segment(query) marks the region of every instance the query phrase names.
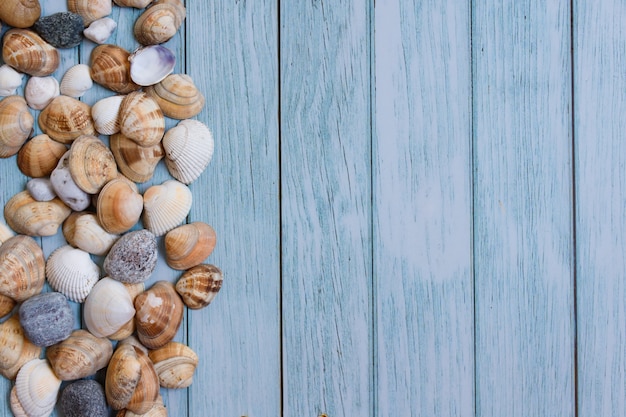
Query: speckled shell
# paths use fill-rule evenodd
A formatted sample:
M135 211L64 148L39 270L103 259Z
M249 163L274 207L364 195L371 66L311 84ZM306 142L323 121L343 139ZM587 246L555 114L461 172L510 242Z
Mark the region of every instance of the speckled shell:
M119 178L116 178L105 185L99 194L97 202L97 213L98 219L104 230L113 234L120 234L129 230L139 221L143 208L143 200L141 195L129 185L127 181Z
M39 77L51 75L58 68L60 61L58 50L48 43L32 30L15 28L7 31L3 38L3 43L2 56L4 62L20 72Z
M26 416L47 416L52 413L55 406L61 383L61 381L55 374L47 360L43 359L33 359L22 366L17 375L15 385L15 398L19 406L18 410L22 409Z
M176 180L167 180L163 184L152 186L145 191L143 198L144 203L143 222L145 227L157 236L163 235L182 223L185 219L191 208L192 200L192 193L186 185Z
M163 112L165 116L172 118L181 120L193 117L200 113L205 103L205 98L195 85L191 77L185 74L170 74L160 82L154 85L145 88L146 93L156 100Z
M70 144L77 138L82 135L93 135L96 133L91 116L91 107L86 103L71 97L61 95L53 99L41 112L38 119L38 124L42 131L55 140L65 144Z
M69 155L69 167L71 176L78 187L89 194L97 194L105 184L111 180L117 177L117 168L114 157L111 151L101 140L94 136L88 135L82 135L75 140L72 144Z
M17 164L21 172L25 175L34 178L39 178L49 176L56 167L60 159L67 151L66 146L52 139L47 134L41 134L32 138L23 145L17 155Z
M158 281L149 289L138 295L135 299L134 305L136 310L135 321L138 337L143 345L150 349L155 349L160 347L171 341L174 337L182 321L183 311L184 306L182 301L171 283L166 281Z
M121 7L130 7L140 9L142 9L148 6L153 0L114 0L114 3Z
M11 380L15 379L18 371L24 363L39 357L41 352L41 347L35 345L27 339L20 324L18 314L14 314L0 325L0 374Z
M98 337L107 337L117 331L133 317L135 313L131 297L126 287L121 283L110 278L106 277L98 281L86 299L83 310L84 322L88 330L94 335Z
M198 355L189 347L179 342L170 342L162 347L149 352L149 356L153 363L159 379L161 387L166 388L185 388L191 385L194 373L199 361Z
M165 118L160 108L155 100L143 92L132 92L125 97L121 104L120 111L120 132L130 139L142 146L151 146L157 144L163 137L165 130Z
M44 77L30 77L26 84L24 91L24 97L29 107L36 110L41 110L47 106L54 98L60 95L60 87L58 81L52 76L48 76Z
M134 29L134 35L138 42L143 45L152 45L164 43L175 35L179 29L186 16L186 11L184 5L178 0L169 0L167 1L157 0L139 16L135 22Z
M62 228L64 237L69 244L91 254L103 256L107 253L115 242L119 237L119 235L109 233L101 227L96 214L85 212L73 212L65 221Z
M42 291L45 279L45 262L42 250L35 240L30 237L22 235L17 235L4 242L0 247L0 293L13 299L19 302L25 300Z
M93 49L90 58L91 77L93 81L111 90L121 94L126 94L139 89L141 87L134 83L130 76L130 63L129 59L130 53L126 50L118 46L109 44L100 45Z
M4 211L5 218L9 226L18 233L31 236L51 236L55 234L62 223L69 215L71 210L58 198L45 202L39 202L33 199L31 195L26 191L22 191L11 198L5 206Z
M0 4L0 20L13 27L18 28L29 28L38 20L41 14L41 9L39 0L3 0Z
M216 234L214 229L208 224L201 222L193 222L193 223L182 225L173 229L166 234L164 241L166 261L168 265L174 269L181 270L186 270L203 262L212 252L216 244Z
M63 294L72 301L80 303L84 302L87 296L100 277L100 270L97 264L94 263L88 253L80 249L74 248L69 245L63 245L54 250L47 260L46 265L46 273L47 279L50 285L54 290Z
M215 266L210 264L201 264L191 268L183 273L176 284L176 290L182 298L186 306L192 309L199 309L205 307L211 303L222 287L223 279L223 275L221 270Z
M93 82L91 78L89 65L84 64L77 64L68 69L65 73L60 84L60 92L61 94L76 98L80 97L93 86Z
M98 101L92 106L91 111L92 117L96 131L104 135L112 135L118 133L120 129L119 122L119 114L121 103L124 97L123 95L114 95L102 99Z
M212 158L214 147L214 141L212 133L202 122L191 119L187 119L178 123L178 125L168 130L164 136L162 141L165 154L165 162L169 172L175 178L185 184L189 184L196 180L207 167Z
M141 146L132 140L127 138L123 134L120 133L110 136L110 147L121 173L133 181L140 183L146 182L151 179L158 163L163 158L164 152L160 141L153 146Z
M29 110L25 100L20 96L13 95L4 98L0 100L0 158L5 158L13 155L17 153L26 141L32 131L34 123L34 119Z
M85 26L89 26L93 21L110 15L112 11L112 0L68 0L67 3L68 10L81 16Z
M46 349L46 355L55 373L60 379L65 381L83 378L93 375L99 370L107 366L113 352L113 348L111 342L105 338L100 338L93 335L85 330L79 329L73 331L69 337L63 341L51 346Z

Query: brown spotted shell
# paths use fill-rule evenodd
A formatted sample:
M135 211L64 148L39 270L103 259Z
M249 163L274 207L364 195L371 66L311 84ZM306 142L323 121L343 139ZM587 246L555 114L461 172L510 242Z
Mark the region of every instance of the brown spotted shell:
M11 95L0 100L0 158L5 158L13 155L17 153L30 135L34 124L34 120L23 97L15 95Z
M146 93L155 99L161 108L165 116L172 118L181 120L190 118L200 113L205 103L205 98L195 85L192 78L188 75L184 74L170 74L165 79L154 85L145 88Z
M39 357L41 352L41 347L35 345L27 339L21 326L18 314L14 314L0 325L0 374L11 380L15 379L18 371L22 365L31 360Z
M8 225L18 233L31 236L52 236L56 234L58 229L65 220L71 213L71 209L64 204L59 198L54 198L53 200L40 202L33 199L28 191L22 191L13 196L6 204L4 210L4 214Z
M4 62L20 72L39 77L47 76L51 74L58 68L60 61L58 50L41 38L38 34L31 30L15 28L7 31L3 38L2 58Z
M110 15L112 11L112 0L67 0L67 6L69 11L78 14L83 18L84 26L86 27L96 20Z
M130 76L130 63L129 59L130 53L126 50L118 46L109 44L104 44L94 48L91 54L90 59L91 76L93 81L111 90L121 94L126 94L137 90L141 87L134 83Z
M138 295L135 299L135 321L138 337L144 346L150 349L155 349L160 347L171 341L175 336L182 321L183 313L183 303L180 297L176 292L172 283L165 281L158 281L149 289Z
M167 264L174 269L181 270L186 270L203 262L212 252L216 244L216 234L214 229L208 224L201 222L194 222L192 223L179 226L168 232L165 236L164 241L166 260Z
M134 35L138 42L143 45L154 45L164 43L173 37L178 31L186 16L185 6L178 0L157 0L136 19L134 27Z
M21 172L25 175L34 178L39 178L49 176L67 150L65 145L52 139L47 134L41 134L32 138L23 145L17 155L17 164Z
M117 168L114 157L110 149L97 137L90 135L82 135L75 140L72 144L69 155L69 168L71 176L77 186L87 193L92 194L98 193L105 184L111 180L117 177Z
M3 0L0 4L0 20L4 22L8 25L17 28L29 28L38 20L41 14L41 8L39 0Z
M129 93L123 100L120 107L120 132L125 136L142 146L151 146L156 144L162 139L165 132L165 118L159 106L155 100L142 91Z
M42 249L32 237L22 235L18 235L9 239L0 246L0 293L18 302L23 301L41 292L45 281L45 261Z
M84 135L93 135L96 133L91 114L91 107L86 103L72 97L60 95L54 98L41 112L38 119L39 126L43 132L56 141L66 144L70 144L78 137Z
M143 208L143 197L124 179L117 178L110 181L103 187L98 196L97 203L97 213L98 219L103 229L112 234L120 234L129 230L137 223L141 216Z
M192 309L199 309L205 307L211 303L221 288L223 281L223 275L221 270L215 266L210 264L201 264L186 270L176 283L176 290L183 300L186 306Z
M157 349L149 352L149 356L153 363L156 371L159 377L161 387L166 388L185 388L191 385L193 381L193 376L199 360L198 355L188 346L181 343L172 341Z
M142 183L151 179L158 163L163 158L164 152L160 141L151 146L140 146L134 141L125 137L123 134L120 133L110 136L110 148L116 160L119 171L133 182Z
M107 338L101 337L96 337L86 330L79 329L73 331L69 337L63 341L51 346L46 349L46 355L56 375L62 380L73 380L87 377L93 375L108 364L113 352L112 344Z

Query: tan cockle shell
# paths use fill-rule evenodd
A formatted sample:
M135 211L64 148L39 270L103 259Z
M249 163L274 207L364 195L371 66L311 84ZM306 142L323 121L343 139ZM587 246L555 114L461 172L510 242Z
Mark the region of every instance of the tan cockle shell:
M134 35L138 42L143 45L152 45L164 43L175 35L180 27L186 16L185 6L178 0L157 0L137 18L134 27Z
M148 6L153 0L114 0L114 3L121 7L130 7L140 9L142 9Z
M48 258L46 264L46 273L47 279L51 287L56 291L65 295L69 300L80 303L84 302L87 296L100 277L100 270L97 264L93 262L88 253L80 249L74 248L69 245L63 245L54 250Z
M142 91L133 92L124 97L120 107L120 132L130 139L142 146L151 146L157 144L163 137L165 130L165 118L160 108L155 100Z
M78 329L73 331L69 337L63 341L51 346L46 349L46 355L55 373L60 379L65 381L83 378L93 375L99 370L107 366L114 350L111 343L107 338L101 337L96 337L87 331L82 329Z
M181 120L190 118L195 116L203 109L205 102L205 98L195 85L191 77L185 74L170 74L160 82L154 85L145 88L145 92L156 100L163 112L165 116L172 118Z
M135 311L128 289L121 283L105 276L93 287L84 304L83 313L85 325L90 332L97 337L107 337L117 331L131 319L135 315Z
M65 145L52 139L47 134L41 134L32 138L23 145L17 155L17 166L24 175L34 178L48 177L58 164L61 157L68 151Z
M41 38L38 34L31 30L15 28L7 31L3 38L3 42L2 57L4 62L18 71L34 76L42 77L50 75L58 68L60 61L58 50Z
M47 416L51 414L55 406L61 383L61 381L55 374L47 360L43 359L33 359L22 366L17 375L15 385L15 400L18 405L17 410L23 410L26 416ZM11 406L13 410L13 406L13 400Z
M178 270L186 270L203 262L212 252L216 244L216 234L214 229L208 224L201 222L193 222L193 223L182 225L173 229L166 234L164 241L166 261L169 266Z
M91 53L90 60L91 76L93 81L111 90L121 94L126 94L136 90L140 89L140 86L134 83L130 76L130 63L129 59L130 53L126 50L118 46L109 44L105 44L95 47Z
M223 275L221 270L215 266L210 264L200 264L184 272L177 282L175 287L187 307L193 309L199 309L205 307L211 303L221 288L223 281Z
M13 299L19 302L27 299L34 295L38 294L42 291L45 279L45 261L42 249L32 237L21 235L17 235L4 242L0 247L0 293Z
M38 20L41 14L41 9L39 0L3 0L0 4L0 20L13 27L18 28L29 28Z
M191 385L194 373L199 361L198 355L189 347L179 342L170 342L160 348L149 352L149 356L153 363L159 379L161 387L166 388L185 388Z
M0 325L0 374L9 379L13 380L24 363L39 357L41 352L42 348L33 344L26 337L20 323L18 314L16 313L9 318Z
M71 212L71 209L64 204L59 198L44 202L35 201L27 191L22 191L11 198L5 206L4 213L7 223L16 233L32 236L52 236L56 234L59 227Z
M24 91L24 97L29 107L36 110L41 110L47 106L54 98L60 95L60 87L58 81L52 76L48 76L44 77L30 77L26 84Z
M214 140L211 132L206 125L199 121L192 119L187 119L178 123L178 125L168 130L164 136L162 141L165 154L165 162L169 172L175 178L185 184L189 184L197 179L207 167L212 158L214 147Z
M119 235L109 233L101 227L96 214L85 212L73 212L65 221L62 228L64 237L69 244L82 250L88 253L100 256L104 256L119 237Z
M71 97L61 95L53 99L41 112L38 119L39 126L43 132L47 134L53 139L65 144L69 144L81 135L93 135L96 133L91 116L91 107L86 103Z
M173 284L167 281L157 281L153 286L136 297L134 303L136 311L135 320L138 338L144 346L150 349L155 349L160 347L171 341L175 336L182 321L184 308L182 300L175 290Z
M127 138L122 133L111 135L109 144L121 173L133 181L140 183L146 182L151 179L159 161L163 158L164 154L161 142L151 146L141 146L132 140Z
M65 73L60 84L60 90L61 94L76 98L80 97L93 86L93 82L91 78L89 65L84 64L77 64L68 69Z
M83 20L85 27L89 26L93 21L110 15L112 11L112 0L68 0L67 3L68 10L81 16Z
M114 95L102 99L98 101L92 106L91 110L95 128L98 133L105 135L112 135L118 133L120 129L119 122L119 114L121 103L124 97L123 95Z
M143 198L125 179L117 178L110 181L103 187L99 194L97 202L97 213L98 219L103 229L112 234L120 234L129 230L139 221L143 208Z
M191 208L192 200L192 193L186 185L176 180L167 180L162 184L149 187L145 192L143 197L144 205L143 219L144 227L153 233L157 236L163 235L182 223L185 219Z
M90 135L82 135L75 140L72 144L69 155L69 168L71 176L77 186L87 193L92 194L98 193L105 184L111 180L117 177L117 168L113 154L107 146L97 137Z
M13 95L4 98L0 100L0 158L5 158L16 154L27 139L32 131L34 123L34 119L29 110L25 100L21 96Z

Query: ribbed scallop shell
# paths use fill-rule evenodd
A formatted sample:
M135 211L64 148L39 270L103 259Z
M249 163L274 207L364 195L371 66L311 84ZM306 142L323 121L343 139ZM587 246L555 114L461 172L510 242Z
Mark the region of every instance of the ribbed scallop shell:
M182 223L185 219L190 210L192 202L192 193L186 185L176 180L167 180L163 184L152 186L145 191L143 198L144 204L143 223L145 228L149 230L157 236L163 235Z
M203 262L212 252L216 244L216 234L214 229L208 224L201 222L193 222L193 223L182 225L173 229L166 234L164 240L166 262L171 267L178 270L186 270Z
M17 90L22 84L23 74L18 72L8 65L4 64L5 65L0 66L0 96L6 96L15 95Z
M52 76L48 76L44 77L30 77L26 84L24 92L24 97L29 107L36 110L41 110L47 106L54 98L60 95L60 87L58 81Z
M194 309L199 309L205 307L211 303L222 287L223 279L223 275L221 270L215 266L210 264L200 264L184 272L177 282L175 287L187 307Z
M202 122L191 119L187 119L178 123L178 125L168 130L163 138L163 147L166 155L165 160L166 165L171 175L178 180L186 184L189 184L197 179L207 167L212 158L214 147L214 141L212 133Z
M89 26L94 21L100 18L110 15L112 11L112 0L68 0L67 3L68 10L81 16L85 26Z
M158 281L153 286L136 297L134 303L136 311L135 318L137 333L139 339L143 345L150 349L155 349L163 346L174 338L182 321L184 306L180 297L176 292L173 285L167 281Z
M38 119L38 124L42 131L47 134L53 139L65 144L69 144L81 135L93 135L96 133L91 116L91 107L86 103L71 97L61 95L53 99L41 112Z
M140 183L146 182L151 179L159 161L163 158L164 154L161 142L151 146L141 146L132 140L127 138L123 134L120 133L110 136L110 147L116 160L119 171L128 178L133 181Z
M35 345L27 339L21 326L18 314L14 314L0 325L0 374L11 380L15 379L17 373L24 363L39 357L41 352L41 347Z
M197 115L202 109L205 103L205 98L195 85L192 78L185 74L170 74L160 82L152 86L146 87L145 92L155 99L161 108L165 116L172 118L181 120L190 118Z
M100 338L93 335L85 330L79 329L73 331L71 335L63 341L51 346L46 349L46 355L55 373L60 379L65 381L83 378L93 375L99 370L107 366L114 350L111 343L107 338Z
M106 44L95 47L91 53L90 60L91 76L93 81L111 90L121 94L126 94L142 88L133 82L130 76L130 63L129 59L130 53L126 50L118 46L109 44Z
M41 248L33 238L22 235L17 235L4 242L0 247L0 293L9 297L19 302L27 299L41 292L45 279L45 259Z
M89 194L97 194L105 184L111 180L117 177L117 168L114 157L111 151L101 140L94 136L90 135L84 135L77 138L72 144L69 154L69 168L71 176L78 187Z
M52 412L56 403L58 393L61 385L61 381L55 374L47 360L43 359L34 359L24 364L17 375L15 384L16 390L16 398L19 404L28 417L32 417L36 416L40 417L47 416Z
M121 103L124 98L124 95L114 95L102 99L93 104L91 109L91 113L95 128L98 133L105 135L112 135L118 133L120 129L119 122L119 115Z
M77 64L68 69L65 73L60 84L60 90L61 94L76 98L80 97L93 86L93 82L91 78L89 65L84 64Z
M46 263L46 273L47 279L50 285L54 290L63 294L72 301L80 303L84 302L87 296L100 277L100 270L97 264L94 263L88 253L80 249L75 248L69 245L63 245L52 252Z
M163 43L172 38L177 32L186 16L186 11L184 5L178 0L169 0L167 1L157 0L139 16L135 22L134 29L134 35L138 42L143 45L154 45Z
M193 376L199 360L198 356L190 347L178 342L170 342L160 348L149 352L149 356L153 363L158 376L161 387L166 388L185 388L191 385L193 381Z
M83 312L84 322L88 330L97 337L107 337L117 331L134 316L135 310L129 292L123 284L110 278L106 277L99 280L92 289L85 302Z
M7 31L3 38L3 43L2 56L4 62L20 72L39 77L51 75L58 68L60 61L58 50L48 43L32 30L15 28Z
M151 146L157 144L163 137L165 130L165 118L160 108L155 100L142 91L129 93L123 100L120 107L120 132L137 143L142 146Z
M39 18L41 14L41 9L39 0L3 0L0 4L0 20L13 27L18 28L27 28L32 26Z
M5 158L13 155L17 153L26 141L32 131L34 123L34 119L29 110L25 100L20 96L13 95L4 98L0 100L0 158Z
M64 237L69 244L91 254L103 256L107 253L115 242L119 237L119 235L109 233L105 230L101 226L96 215L92 213L82 212L73 212L65 221L62 228Z
M69 215L71 211L59 198L44 202L35 201L27 191L22 191L13 196L6 204L4 210L5 218L9 226L18 233L31 236L52 236L57 233L58 228Z
M112 234L119 234L130 230L140 219L143 208L143 198L125 179L116 178L105 185L99 194L97 202L97 213L98 219L103 229Z
M41 134L32 138L23 145L17 155L17 166L24 175L34 178L39 178L49 176L56 167L60 159L67 151L66 146L52 139L47 134Z

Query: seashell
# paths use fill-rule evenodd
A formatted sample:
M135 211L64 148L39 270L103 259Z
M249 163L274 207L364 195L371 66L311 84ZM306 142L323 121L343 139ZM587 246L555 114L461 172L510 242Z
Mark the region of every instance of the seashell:
M3 42L2 57L4 62L20 72L33 76L41 77L50 75L58 68L60 61L58 50L48 43L32 30L15 28L7 31L3 38Z
M147 7L153 0L113 0L115 4L116 4L121 7L130 7L140 9Z
M137 335L142 344L150 349L156 349L173 340L179 328L182 321L184 306L180 297L176 292L173 284L167 281L157 281L151 288L138 295L135 299L134 304L136 312L135 317L135 322L137 330Z
M133 92L124 97L120 107L120 132L130 139L142 146L152 146L161 141L165 131L165 118L160 108L155 100L143 92Z
M60 95L60 87L58 81L52 76L45 77L30 77L26 84L24 92L24 97L29 107L35 110L41 110L47 106L54 98Z
M62 156L67 152L66 146L58 142L53 140L46 134L41 134L32 138L23 145L17 155L17 166L24 175L34 178L39 178L49 176L57 165Z
M119 133L110 136L110 147L117 163L117 166L120 172L134 182L142 183L151 179L159 161L163 158L164 154L161 142L151 146L141 146L132 140L127 138L123 134Z
M84 64L77 64L68 69L65 73L60 84L60 90L61 94L76 98L80 97L93 86L93 82L91 78L89 65Z
M82 135L93 135L96 133L91 116L91 108L88 104L68 96L61 95L54 98L41 112L38 119L39 126L43 132L47 134L53 139L65 144L69 144L78 137Z
M27 190L34 199L41 202L50 201L54 199L56 195L51 182L49 178L33 178L27 182L26 187Z
M129 230L137 223L141 216L143 208L143 200L141 195L135 190L124 179L116 178L105 185L100 192L97 201L97 213L98 219L103 229L112 234L120 234Z
M46 347L67 339L70 335L74 326L74 319L71 308L67 299L64 295L58 292L45 292L31 297L20 304L19 311L20 323L27 338L37 346Z
M141 86L149 86L157 83L164 79L167 75L171 74L176 64L176 58L173 52L167 48L161 45L150 45L139 48L131 54L129 58L130 64L130 74L132 81Z
M110 37L117 27L117 23L112 18L104 17L93 21L83 32L84 36L88 39L98 44L104 44L109 37Z
M17 375L15 385L15 401L18 405L17 410L23 410L25 416L47 416L51 414L54 408L61 385L61 381L55 374L48 362L44 359L34 359L24 364ZM12 400L11 407L14 407Z
M89 379L76 381L69 384L63 389L59 399L59 408L63 416L68 417L82 417L86 416L93 417L108 417L109 413L107 407L105 393L104 389L100 383L94 380Z
M84 322L88 330L96 337L107 337L117 331L134 316L135 310L129 292L122 283L105 276L95 284L85 302L83 310Z
M0 318L4 317L13 311L14 307L16 306L17 302L11 298L7 296L0 294Z
M0 99L0 157L5 158L16 154L27 139L32 131L34 120L28 109L26 102L22 97L14 95Z
M157 236L163 235L182 223L185 219L191 208L192 200L192 194L188 187L180 182L175 180L167 180L162 184L149 187L145 192L143 197L144 205L143 222L145 227Z
M41 248L33 238L22 235L17 235L6 240L0 247L0 293L18 302L23 301L42 291L45 279L45 262L43 252Z
M18 399L16 394L17 390L14 384L10 391L9 404L12 412L15 417L29 417L28 415L20 403Z
M216 244L216 234L214 229L208 224L201 222L193 222L193 223L182 225L173 229L166 234L164 239L165 255L167 264L174 269L181 270L186 270L203 262L212 252Z
M106 255L112 246L119 237L119 235L109 233L105 230L101 226L96 215L92 213L82 212L73 212L65 221L62 228L64 237L69 244L91 254L102 256Z
M18 314L14 314L0 325L0 374L11 380L14 380L20 368L27 362L40 356L41 351L41 347L35 345L27 339L21 326Z
M121 94L126 94L142 88L133 82L130 76L130 63L129 59L130 53L124 49L116 45L104 44L94 48L90 56L90 60L91 76L93 81L111 90Z
M69 167L69 150L61 158L57 166L50 175L50 180L54 190L60 200L73 210L78 211L86 209L90 203L90 198L88 194L76 185L71 175Z
M147 354L148 354L148 350L139 340L135 335L132 335L128 337L120 341L121 342L117 345L128 344L135 347L139 349L143 352Z
M69 167L72 178L79 188L90 194L98 193L107 182L117 177L117 168L114 157L111 151L101 140L94 136L88 135L84 135L79 137L73 142L69 152Z
M101 99L94 104L91 109L91 113L95 128L98 133L105 135L112 135L118 133L120 129L119 122L119 115L121 103L124 98L124 95L114 95Z
M156 100L163 112L165 116L179 120L186 119L193 117L200 113L205 103L205 98L197 88L193 82L192 78L185 74L170 74L160 82L151 86L146 87L144 91Z
M6 96L15 95L18 89L22 84L23 75L8 65L4 64L5 65L0 66L0 96Z
M43 16L35 22L33 29L48 43L57 48L73 48L81 43L83 38L82 34L84 27L83 22L83 18L79 15L75 13L65 11L54 13L50 15Z
M150 359L145 351L136 346L132 346L136 353L140 366L141 375L129 402L126 406L127 409L137 414L143 414L150 410L153 406L163 402L160 399L160 386L158 376Z
M187 307L193 309L199 309L205 307L211 303L222 287L223 279L223 275L221 270L215 266L210 264L201 264L191 268L183 273L177 282L175 287Z
M142 364L138 358L137 350L131 344L119 344L111 357L107 368L105 380L105 392L108 404L114 409L122 409L126 407L130 401L141 376L141 366Z
M54 250L46 262L46 274L48 282L53 289L65 295L68 299L80 303L84 302L87 296L100 277L100 269L92 260L88 253L80 249L75 248L69 245L63 245Z
M68 0L67 3L68 10L79 15L83 18L84 26L89 26L93 21L110 15L112 11L112 0Z
M39 18L41 14L41 8L38 0L3 0L0 4L0 19L8 25L17 28L27 28L33 25Z
M194 373L199 361L198 355L189 347L179 342L170 342L160 348L149 352L149 357L153 363L158 376L161 387L166 388L185 388L191 385Z
M168 413L167 409L162 402L153 405L148 411L142 414L137 414L127 409L123 409L118 411L115 417L167 417Z
M126 234L120 237L113 246L104 260L103 267L109 277L121 282L134 284L146 281L155 269L157 263L158 253L156 238L152 233L145 229L141 229Z
M0 222L0 245L12 237L16 234L5 224L1 221Z
M162 1L157 0L139 16L135 22L134 29L134 35L138 42L143 45L154 45L164 43L173 37L178 31L186 16L185 6L178 0Z
M60 379L65 381L83 378L93 375L99 370L107 366L114 350L111 343L107 338L101 337L97 337L85 330L79 329L73 331L71 335L63 341L47 348L46 355L55 373Z
M50 236L55 235L62 222L69 216L71 209L64 204L58 197L48 202L39 202L33 199L31 195L26 191L22 191L11 198L5 206L4 211L5 218L9 226L18 233L31 236Z
M214 147L214 141L212 133L202 122L191 119L187 119L178 123L178 125L168 130L163 138L163 146L165 153L165 163L171 175L178 180L186 184L189 184L197 179L207 167L212 158Z

